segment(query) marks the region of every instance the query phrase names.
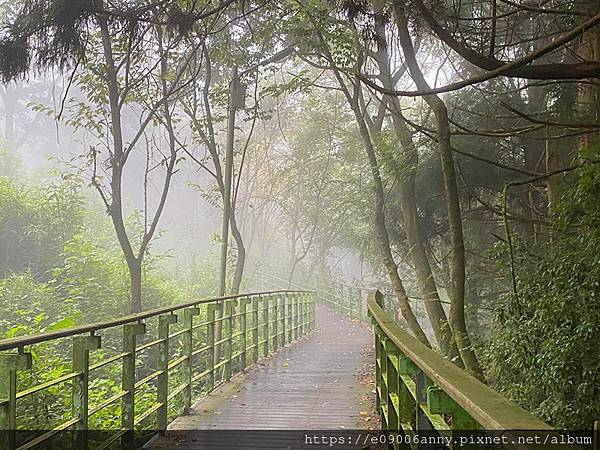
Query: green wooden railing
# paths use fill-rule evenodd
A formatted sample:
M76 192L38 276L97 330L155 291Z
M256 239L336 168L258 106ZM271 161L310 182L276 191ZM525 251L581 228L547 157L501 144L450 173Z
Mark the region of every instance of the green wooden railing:
M330 277L323 276L317 273L305 273L300 271L295 276L295 280L289 287L295 289L308 288L315 293L315 301L321 303L342 314L358 320L369 321L369 317L367 313L367 298L369 293L377 289L383 296L384 310L398 321L403 322L398 306L397 298L390 285L364 286L355 283L349 284ZM253 269L250 277L250 282L253 288L264 290L271 289L283 289L289 286L289 275L282 267L269 266L267 267ZM419 322L425 330L430 326L422 298L409 297L409 302Z
M301 277L301 282L293 282L291 288L297 289L301 286L310 288L315 295L315 301L323 304L343 315L359 320L368 321L366 306L367 293L373 289L343 283L337 280L322 277L317 274L312 274L311 276ZM258 270L254 270L255 280L255 285L259 286L263 289L280 289L288 285L289 281L285 278L285 274L282 270L278 273L276 269L270 267L268 271Z
M170 418L188 411L195 399L205 395L252 363L312 330L314 326L314 294L306 291L271 291L201 300L147 311L110 321L15 338L0 340L0 415L1 449L26 449L44 443L63 430L87 430L93 416L108 408L120 415L116 432L93 448L107 448L134 429L165 430ZM61 393L71 407L57 424L25 442L20 441L16 430L24 428L20 408L26 399L58 386L63 387ZM70 370L49 379L49 374L36 374L32 356L43 345L70 358ZM104 399L91 401L92 386L101 386L102 371L110 366L119 379L116 386ZM44 411L33 410L39 417L39 424L44 423ZM37 378L46 381L36 383Z
M552 428L450 362L403 330L382 307L382 295L377 292L369 294L367 302L368 312L374 327L375 342L377 410L381 416L381 430L391 430L396 433L403 433L409 437L418 435L424 431L449 435L458 432L481 430L513 431L515 436L520 436L519 431L525 432L534 430L551 433ZM546 446L542 448L576 449L571 444L557 446ZM459 448L483 448L478 445L463 445ZM508 448L533 448L527 445ZM404 443L418 441L407 439Z

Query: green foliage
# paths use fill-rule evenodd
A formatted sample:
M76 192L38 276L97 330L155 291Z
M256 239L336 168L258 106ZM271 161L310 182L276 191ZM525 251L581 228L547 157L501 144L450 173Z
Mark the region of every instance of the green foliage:
M50 285L36 281L30 272L26 272L0 279L0 308L3 312L0 322L0 332L7 330L1 334L4 338L8 338L37 332L55 330L75 325L78 315L72 299L59 297Z
M86 205L78 179L66 176L53 181L44 187L29 186L6 177L0 179L0 233L3 250L1 263L3 275L0 279L0 339L66 328L116 318L128 312L129 298L129 272L108 219L96 211L92 205ZM167 304L181 303L188 299L186 285L194 296L207 295L212 282L207 275L215 268L213 262L196 264L194 270L175 279L163 270L163 258L157 255L147 255L143 267L143 294L145 308L153 308ZM50 429L71 418L71 382L67 381L21 399L18 403L18 427L29 429ZM72 340L68 338L32 346L33 370L19 373L18 391L56 379L72 371ZM95 371L90 381L90 405L95 406L120 391L121 366L119 360ZM91 416L90 429L116 429L120 427L120 403L116 403ZM121 351L121 329L102 332L102 348L91 355L92 362L103 360ZM155 386L149 385L137 394L136 403L139 410L145 410L154 404L156 397ZM145 353L137 358L138 374L147 375L153 362ZM139 217L134 216L129 219L130 230L139 231Z
M559 206L553 240L534 247L518 242L515 249L515 260L518 297L509 296L498 314L486 352L490 380L504 393L534 414L540 416L554 426L564 428L591 428L593 419L600 416L600 353L597 346L600 341L600 260L597 255L600 244L600 208L597 201L600 188L600 168L594 164L586 164L577 171L575 185L566 191ZM504 248L496 257L503 261L508 261Z
M0 257L0 273L17 272L29 269L36 277L43 278L47 277L50 269L61 263L63 246L80 228L83 216L82 199L80 194L77 180L64 180L52 182L42 188L30 188L3 176L0 180L0 241L3 248Z

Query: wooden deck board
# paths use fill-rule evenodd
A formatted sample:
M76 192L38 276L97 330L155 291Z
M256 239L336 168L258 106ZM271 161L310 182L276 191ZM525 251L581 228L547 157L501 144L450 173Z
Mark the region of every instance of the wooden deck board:
M316 329L313 333L281 349L252 367L245 373L236 377L196 404L188 415L179 417L170 424L169 430L326 430L365 429L376 425L373 410L374 399L372 377L374 372L373 339L370 327L366 324L346 318L320 305L317 309ZM166 435L153 441L151 448L189 448L173 441L168 430Z

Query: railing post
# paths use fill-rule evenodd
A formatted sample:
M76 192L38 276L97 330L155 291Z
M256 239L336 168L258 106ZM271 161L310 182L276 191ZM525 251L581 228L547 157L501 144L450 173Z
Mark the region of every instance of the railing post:
M0 354L0 434L0 448L11 450L15 447L16 411L17 376L17 372L21 370L29 370L32 366L32 357L30 353L24 353L21 347L18 353L4 353Z
M379 358L380 378L381 382L380 387L380 405L382 413L381 415L382 421L382 429L385 430L389 429L388 421L389 417L388 388L387 384L388 374L388 366L387 362L388 358L386 351L386 346L388 340L386 336L380 334L380 346Z
M184 309L184 326L186 330L183 336L183 352L186 359L182 364L182 368L187 386L183 392L183 410L186 415L189 411L192 403L192 391L193 365L192 361L193 345L193 317L199 315L200 311L197 307L192 307Z
M279 295L275 295L274 298L274 310L273 331L274 335L273 336L273 351L277 351L278 349L278 340L279 336L278 332L279 312Z
M233 342L232 335L233 335L234 321L233 317L234 311L233 304L233 300L227 300L225 303L225 319L224 319L226 331L225 332L226 343L224 355L224 362L223 379L226 381L230 380L232 373L231 367L232 367Z
M259 301L260 297L253 297L252 300L252 329L253 361L255 363L258 361L259 347L258 343L259 339Z
M308 297L306 300L305 309L305 316L306 314L305 323L305 333L311 332L312 328L311 324L312 316L312 305L316 298L312 297Z
M428 378L425 375L421 369L415 374L415 386L417 407L416 408L416 428L419 432L433 430L433 427L429 420L422 409L419 405L427 402L427 390L432 384ZM428 447L419 446L419 448L433 448L433 446L426 446Z
M375 389L376 411L381 414L380 388L381 384L381 378L380 361L381 357L380 338L378 327L375 321L372 320L374 336L375 362Z
M403 427L410 425L412 420L414 399L403 379L400 385L399 400L399 420ZM405 376L411 377L420 371L418 368L409 358L399 355L398 364L398 373L400 377Z
M168 419L168 386L169 340L169 329L171 325L177 322L177 316L174 314L163 314L158 317L158 337L161 341L158 345L158 360L157 369L160 373L157 378L157 401L160 405L157 411L156 422L157 430L162 431L166 430Z
M240 322L240 328L241 336L240 343L241 347L240 364L240 371L243 371L247 366L247 315L248 313L247 306L252 300L245 298L238 301L241 309Z
M305 309L304 307L307 300L307 295L309 294L300 294L298 299L298 303L299 325L299 333L301 336L305 334L305 318L304 313Z
M211 392L214 388L215 384L215 361L216 357L215 340L215 322L216 314L215 310L219 308L217 305L211 304L207 306L207 328L206 332L207 340L207 358L206 358L208 366L207 368L208 372L207 385L207 392Z
M264 304L263 311L263 317L264 321L263 326L263 335L264 339L263 346L263 357L267 356L269 352L269 310L270 296L268 295L265 297L263 297Z
M122 390L126 393L122 399L122 407L121 422L122 428L129 431L133 430L135 410L134 408L135 396L135 383L136 373L135 366L136 344L137 336L146 333L146 325L143 323L135 323L133 324L125 324L123 327L123 351L125 354L122 361L122 381L121 379ZM126 438L131 441L133 440L131 435Z
M292 314L293 340L297 340L299 335L299 310L298 305L299 299L298 294L292 294L291 300L292 304Z
M314 298L312 298L310 304L310 309L311 313L310 322L310 328L309 328L311 331L315 329L316 323L316 302Z
M386 368L386 381L388 396L387 400L388 408L388 422L387 420L388 429L393 430L399 430L400 428L399 414L397 412L396 408L399 408L399 375L395 365L393 364L392 357L398 360L399 350L397 347L392 341L388 340L385 346L386 357L385 359L387 367Z
M89 352L100 348L101 342L100 336L95 336L92 331L92 334L87 336L73 336L73 371L80 374L72 381L72 411L73 419L78 419L73 428L76 434L75 437L80 448L87 448L88 413L89 407Z
M281 344L283 348L289 341L288 337L289 333L290 324L289 323L289 294L283 294L281 298L282 304L282 327Z
M294 309L293 311L294 294L287 294L287 333L287 343L293 342L294 337Z

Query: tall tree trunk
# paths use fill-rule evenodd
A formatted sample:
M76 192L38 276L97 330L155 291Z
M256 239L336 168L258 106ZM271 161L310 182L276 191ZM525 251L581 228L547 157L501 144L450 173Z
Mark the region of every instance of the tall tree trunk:
M429 95L424 98L435 114L437 125L439 141L439 147L446 200L452 250L452 270L450 323L457 346L466 369L474 376L483 380L483 373L471 344L466 324L464 311L465 297L465 253L459 197L453 158L450 141L450 133L446 105L437 95ZM418 89L425 90L430 88L417 63L404 9L404 4L397 0L394 4L394 9L400 42L407 66Z
M427 346L431 346L412 309L402 281L399 275L397 266L392 255L388 233L385 221L385 194L375 151L365 118L359 104L360 81L357 77L354 81L354 93L350 92L340 72L334 64L333 59L329 53L322 37L319 35L333 69L333 73L353 112L368 160L372 176L375 199L374 212L374 227L378 250L398 302L398 307L410 330L418 340Z
M142 304L142 263L140 259L134 258L132 261L128 260L127 263L130 275L130 312L133 313L140 312Z
M544 157L546 149L545 137L546 131L542 129L527 134L520 137L524 150L524 166L529 172L542 173L544 169ZM525 111L529 113L535 113L546 109L547 105L547 94L548 88L545 86L532 85L527 88L528 101L526 105L520 94L514 94L513 99L521 104ZM532 185L528 185L523 187L522 199L524 211L524 216L532 220L539 219L538 209L543 207L540 202L539 186ZM536 244L540 236L540 225L533 223L523 223L522 227L528 238Z
M597 123L600 119L600 87L593 82L596 80L582 80L585 82L577 84L577 108L579 113L580 121L588 123ZM577 55L580 60L587 62L596 61L600 61L600 30L596 27L591 27L582 34L577 51ZM575 7L580 10L587 11L590 17L596 14L600 11L600 0L580 0L575 2ZM580 135L578 139L578 146L579 148L591 145L597 141L598 131L591 131L591 132Z
M374 212L374 230L380 255L397 299L400 311L408 326L417 339L427 346L431 346L412 309L402 281L399 275L397 266L392 255L388 233L385 222L385 195L375 151L368 128L358 102L358 92L353 96L349 91L339 71L334 68L334 74L354 114L365 151L367 155L372 176L375 199ZM360 81L355 79L355 91L360 87Z
M446 314L442 306L423 241L418 229L417 220L417 203L415 193L415 180L419 157L410 132L403 117L398 99L393 96L385 96L383 100L388 102L395 133L401 146L401 163L395 155L389 155L395 164L399 179L401 203L404 222L404 229L409 249L409 255L414 266L418 284L424 300L426 311L440 349L443 354L460 363L460 357L450 329ZM380 74L380 78L384 87L390 90L394 89L390 66L385 29L385 18L377 16L376 21L376 32L380 38L376 59Z
M579 150L597 142L598 136L597 130L579 135L575 143L570 146L566 145L563 139L546 139L546 172L553 172L562 170L568 167L572 161L577 161L579 157ZM600 119L600 88L594 83L595 79L583 79L581 83L577 83L576 101L575 108L578 120L584 123L597 123ZM600 60L600 32L597 26L588 28L581 36L577 48L577 58L581 61L588 63ZM553 215L557 202L560 198L565 185L563 173L559 173L547 178L549 213ZM574 9L587 12L589 17L582 18L582 22L600 11L600 0L579 0L574 3Z
M108 92L111 123L111 130L113 138L113 155L111 159L111 198L109 212L119 243L127 263L130 274L130 312L134 313L141 311L141 269L136 274L136 267L141 265L141 257L138 263L127 234L123 216L122 203L122 176L125 159L121 122L121 110L119 102L119 91L117 73L113 56L112 44L107 23L105 18L99 16L98 21L101 33L106 71L106 77Z

